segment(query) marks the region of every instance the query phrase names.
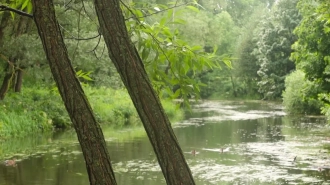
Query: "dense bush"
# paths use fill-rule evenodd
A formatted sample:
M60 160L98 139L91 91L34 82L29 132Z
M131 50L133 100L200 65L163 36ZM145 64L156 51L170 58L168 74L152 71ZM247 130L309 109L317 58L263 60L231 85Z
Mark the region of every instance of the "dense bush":
M320 109L322 105L321 101L317 97L318 93L321 91L319 86L317 84L313 83L305 78L305 74L301 71L297 70L286 77L285 82L285 90L282 95L283 95L283 103L287 112L291 114L320 114Z

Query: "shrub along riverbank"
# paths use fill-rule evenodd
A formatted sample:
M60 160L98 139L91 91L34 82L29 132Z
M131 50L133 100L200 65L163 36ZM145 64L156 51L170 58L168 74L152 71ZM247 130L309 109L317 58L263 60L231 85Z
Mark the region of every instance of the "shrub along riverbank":
M3 101L0 101L0 139L6 139L14 137L23 137L34 133L40 133L51 132L55 129L63 129L71 127L71 122L59 95L57 91L44 88L24 88L24 90L20 93L9 94ZM127 126L135 126L141 124L140 120L127 92L123 89L115 90L108 88L94 88L86 86L84 89L87 96L94 111L97 121L102 124L108 124L115 128L121 128ZM183 111L178 109L172 101L164 101L162 103L167 114L173 122L183 119Z

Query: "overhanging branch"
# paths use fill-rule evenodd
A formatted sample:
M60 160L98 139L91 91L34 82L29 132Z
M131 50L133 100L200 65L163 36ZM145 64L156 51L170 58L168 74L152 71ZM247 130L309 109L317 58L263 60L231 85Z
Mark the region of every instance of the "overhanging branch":
M31 18L33 18L33 15L17 9L12 8L8 6L2 5L0 5L0 11L10 11L18 14L24 16Z
M172 9L187 5L187 4L191 4L189 3L177 4L177 0L175 4L175 5L171 7L169 7L165 9L157 11L153 13L148 14L140 17L138 17L132 12L130 12L134 15L133 16L126 18L125 21L133 18L136 19L148 17L153 15L161 13ZM120 1L124 6L126 8L129 10L130 10L128 6L122 1L120 0Z

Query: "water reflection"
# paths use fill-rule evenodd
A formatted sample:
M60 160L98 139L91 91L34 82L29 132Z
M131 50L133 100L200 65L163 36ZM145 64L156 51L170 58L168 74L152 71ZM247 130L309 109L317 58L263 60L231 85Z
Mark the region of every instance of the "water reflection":
M280 105L266 102L225 102L207 101L194 106L193 113L184 121L175 126L175 131L197 183L201 185L224 184L330 184L330 164L328 150L330 146L330 142L327 138L326 133L329 129L323 118L314 117L304 118L294 118L286 116L282 110ZM87 184L88 180L82 155L78 144L74 137L70 138L57 135L51 143L38 146L28 155L18 156L17 167L0 165L0 185L14 184L19 185ZM109 136L105 136L109 139L108 144L118 184L133 185L143 185L166 184L163 177L152 149L146 136L136 137L123 142Z

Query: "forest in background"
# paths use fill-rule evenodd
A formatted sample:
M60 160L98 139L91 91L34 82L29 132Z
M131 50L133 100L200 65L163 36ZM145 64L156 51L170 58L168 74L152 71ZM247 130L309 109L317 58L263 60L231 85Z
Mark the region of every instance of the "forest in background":
M282 100L287 112L294 114L324 114L330 117L328 85L329 18L329 2L322 0L283 0L275 1L253 0L169 1L159 0L149 1L125 1L125 5L130 7L131 12L123 7L127 27L132 40L135 44L151 80L160 97L168 102L165 108L168 114L175 119L182 119L182 113L178 114L171 100L181 98L188 104L189 98L216 99L243 99ZM1 81L0 96L0 139L12 136L23 136L22 131L29 133L39 131L51 130L55 127L61 128L70 126L70 122L53 81L42 46L32 19L12 13L1 11L0 36L0 77ZM118 75L113 65L109 60L104 41L98 30L98 25L92 3L88 1L55 1L57 14L72 63L75 68L77 76L83 85L100 122L113 124L117 126L137 124L139 119ZM29 12L32 8L27 4L18 4L16 8ZM2 1L3 5L14 6L11 1Z

